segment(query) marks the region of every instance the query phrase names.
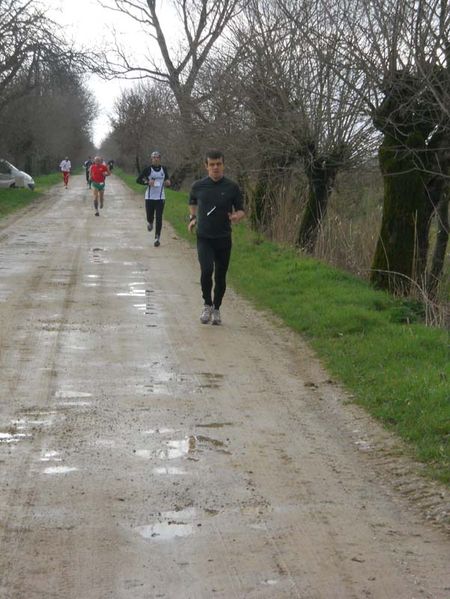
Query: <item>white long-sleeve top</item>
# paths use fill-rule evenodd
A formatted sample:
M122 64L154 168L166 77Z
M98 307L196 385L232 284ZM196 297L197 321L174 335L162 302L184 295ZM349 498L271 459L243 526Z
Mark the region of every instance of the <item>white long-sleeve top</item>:
M61 171L64 172L64 171L69 172L71 171L71 161L69 160L62 160L59 166Z

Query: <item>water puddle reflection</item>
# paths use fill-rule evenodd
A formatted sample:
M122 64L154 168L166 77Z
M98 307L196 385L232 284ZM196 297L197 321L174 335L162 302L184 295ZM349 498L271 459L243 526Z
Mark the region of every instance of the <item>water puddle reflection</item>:
M68 390L62 389L63 390L56 391L55 394L55 398L62 399L66 399L83 398L92 397L92 395L93 394L84 392L72 390Z
M45 462L53 461L54 462L59 462L63 460L59 456L59 452L55 451L46 451L40 459L40 461Z
M225 422L221 423L217 422L213 422L211 423L199 424L195 425L199 428L220 428L228 426L232 426L235 424L231 422Z
M15 443L23 439L31 437L31 435L30 434L20 433L0 432L0 444L5 443L3 444Z
M104 248L92 248L92 253L90 257L90 261L94 263L106 263L107 261L103 256Z
M49 467L44 470L44 474L55 475L60 474L64 474L76 471L79 469L75 467L61 466L55 466L53 467Z
M164 541L169 541L174 539L191 535L194 531L194 527L192 521L196 515L196 510L193 508L188 508L183 510L162 512L161 516L165 521L148 525L136 527L137 532L145 539L149 540Z
M189 474L184 470L180 468L174 467L158 467L153 469L153 473L155 474L162 475L173 475L175 476L180 475L184 475Z
M196 445L196 439L194 436L190 436L180 440L172 440L166 442L167 448L159 451L158 457L161 459L176 459L184 457L195 451Z
M201 435L192 435L179 440L171 440L166 442L167 447L159 451L157 455L158 458L163 460L165 459L169 460L182 458L186 457L190 459L196 459L191 456L196 452L201 452L204 450L213 450L221 454L231 455L231 452L225 449L222 441Z
M200 388L215 389L219 389L223 381L224 375L219 373L202 372L198 374L207 382L200 383Z
M176 432L178 432L174 429L161 427L162 428L154 429L150 429L146 431L143 431L143 435L163 434L172 434Z
M155 314L155 306L151 303L150 299L150 294L153 293L153 290L146 289L142 287L146 282L134 282L129 284L129 291L116 293L116 296L121 297L144 298L146 299L145 303L139 303L133 304L133 307L143 312L147 315L151 315Z
M92 402L86 401L69 401L65 402L61 402L59 405L63 407L88 407L92 405Z
M157 523L153 525L141 526L136 529L143 538L149 540L169 541L181 537L185 537L191 535L194 529L191 524L161 523Z

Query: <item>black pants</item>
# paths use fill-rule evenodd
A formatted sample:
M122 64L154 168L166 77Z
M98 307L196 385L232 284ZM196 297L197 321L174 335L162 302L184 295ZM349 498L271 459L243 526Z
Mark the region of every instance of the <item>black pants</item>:
M230 261L232 242L231 237L214 239L197 237L197 245L198 257L201 270L201 277L200 281L204 303L219 309L226 289L226 275ZM214 301L212 298L213 276L214 274Z
M147 200L146 198L145 202L147 221L149 224L153 224L156 212L155 236L160 238L162 226L162 220L164 208L165 200Z

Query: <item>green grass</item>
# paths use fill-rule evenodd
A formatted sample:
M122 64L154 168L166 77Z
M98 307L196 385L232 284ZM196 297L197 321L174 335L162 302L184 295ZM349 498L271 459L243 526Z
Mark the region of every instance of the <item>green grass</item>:
M60 173L53 173L53 174L37 177L35 179L36 186L34 191L27 189L14 189L8 188L4 189L0 189L0 218L1 218L25 207L40 198L46 190L57 183L61 183L61 177Z
M299 254L296 250L269 242L250 230L246 224L241 224L233 230L233 251L228 279L235 290L252 301L256 307L270 310L301 335L316 352L329 372L344 384L356 402L408 443L414 457L426 464L429 475L445 483L450 483L450 344L449 333L441 329L430 328L420 323L420 312L415 304L395 299L385 293L372 289L369 284L351 275ZM187 194L168 191L164 215L181 236L195 240L187 231ZM130 178L131 186L142 193L142 187L134 184L134 178Z

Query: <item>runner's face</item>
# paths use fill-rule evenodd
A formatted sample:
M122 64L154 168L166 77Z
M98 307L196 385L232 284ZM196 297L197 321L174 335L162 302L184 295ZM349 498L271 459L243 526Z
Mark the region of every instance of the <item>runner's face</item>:
M224 175L224 165L223 158L214 159L208 158L206 162L206 168L209 176L212 180L217 181L221 179Z
M156 166L159 166L161 161L161 157L159 156L152 156L151 159L151 163Z

